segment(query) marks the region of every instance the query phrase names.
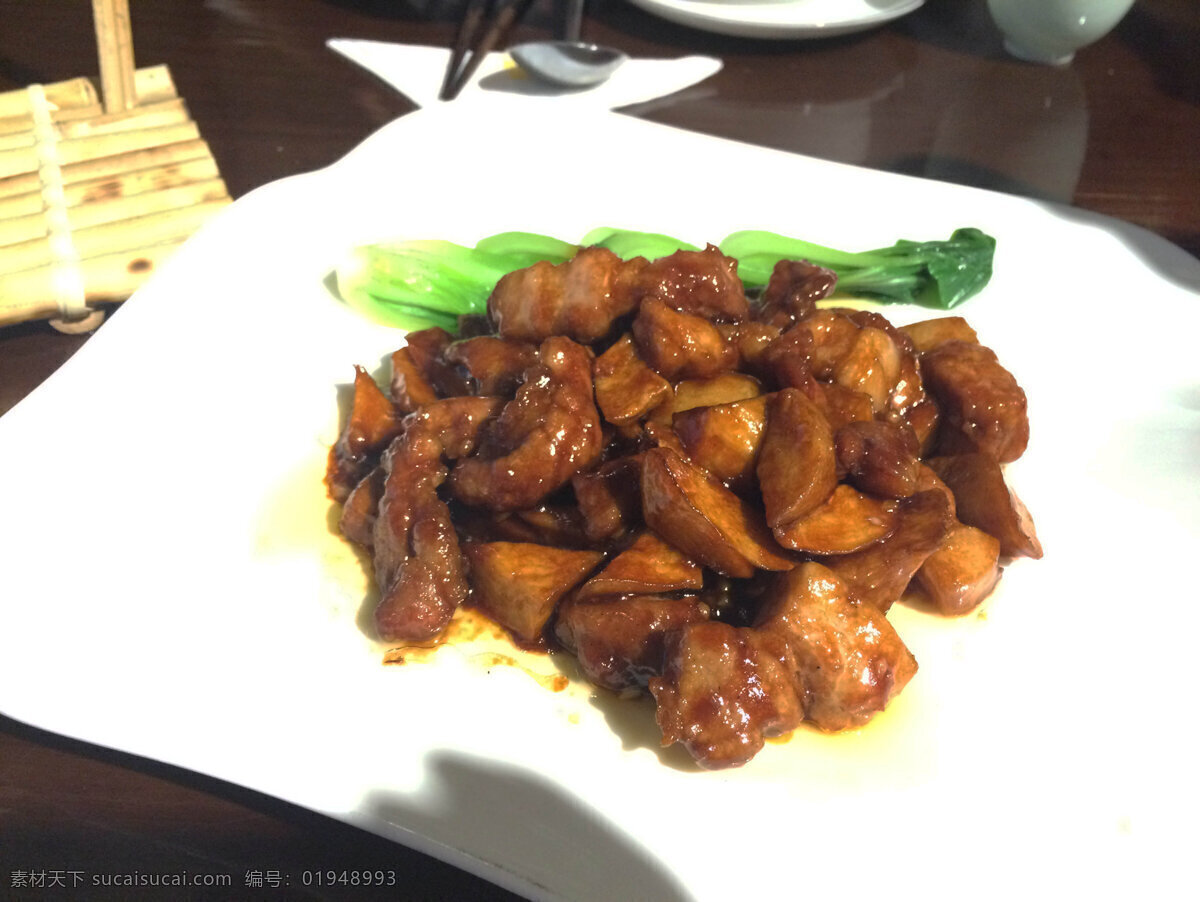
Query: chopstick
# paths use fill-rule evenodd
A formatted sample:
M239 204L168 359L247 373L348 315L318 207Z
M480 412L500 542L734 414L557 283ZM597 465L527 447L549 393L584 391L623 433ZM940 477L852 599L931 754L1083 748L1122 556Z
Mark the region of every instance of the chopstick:
M453 100L469 82L488 53L505 38L513 26L525 16L533 0L469 0L458 29L453 50L445 72L439 95L440 100Z

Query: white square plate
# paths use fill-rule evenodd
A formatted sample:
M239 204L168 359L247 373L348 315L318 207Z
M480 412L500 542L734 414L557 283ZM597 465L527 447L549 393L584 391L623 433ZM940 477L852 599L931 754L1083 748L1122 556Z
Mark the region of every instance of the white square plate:
M1198 597L1191 571L1200 533L1199 263L1139 228L1028 200L838 165L685 133L614 114L545 117L508 110L496 123L462 115L451 105L402 117L331 168L269 185L238 201L198 234L56 374L0 422L0 710L26 723L244 784L412 845L537 899L914 898L1162 898L1189 875L1197 794L1189 739ZM973 225L998 238L994 281L960 311L1021 381L1031 400L1032 444L1010 476L1035 517L1047 556L1013 564L982 612L951 622L898 605L891 616L922 668L890 710L860 732L827 738L803 729L736 771L701 773L659 748L649 706L596 699L585 687L547 688L552 662L532 658L515 667L471 646L443 648L427 660L389 667L359 624L371 593L362 563L332 529L321 474L353 363L376 367L401 336L360 319L332 298L325 277L351 246L382 239L444 238L466 242L512 228L576 239L601 224L663 232L700 243L742 228L765 228L852 250L944 236ZM895 309L896 322L928 317L928 310Z

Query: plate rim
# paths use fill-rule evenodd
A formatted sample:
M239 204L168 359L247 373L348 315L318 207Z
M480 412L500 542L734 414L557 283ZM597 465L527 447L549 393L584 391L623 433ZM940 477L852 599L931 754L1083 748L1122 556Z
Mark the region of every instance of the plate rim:
M779 2L738 3L707 0L627 0L648 13L678 24L714 33L738 37L772 39L814 39L834 37L875 28L914 12L925 4L926 0L904 0L875 13L841 19L818 20L802 15L806 0L783 0Z

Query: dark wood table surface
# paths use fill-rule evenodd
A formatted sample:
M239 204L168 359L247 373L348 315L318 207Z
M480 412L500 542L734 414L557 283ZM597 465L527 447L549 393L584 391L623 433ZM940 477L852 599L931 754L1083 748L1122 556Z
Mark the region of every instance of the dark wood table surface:
M709 53L725 60L719 75L673 99L638 109L638 114L667 124L870 167L1056 200L1139 224L1200 256L1200 7L1192 0L1140 0L1116 30L1063 67L1037 66L1007 57L982 0L930 0L916 13L874 31L823 40L766 40L723 37L666 23L620 0L592 0L584 35L644 56ZM0 716L0 898L492 899L507 894L461 871L350 827L235 786L50 734ZM391 0L132 0L134 43L138 65L167 63L235 198L268 181L326 166L385 123L414 109L406 98L325 48L325 39L338 36L444 45L452 38L455 6ZM98 72L89 5L63 0L0 0L0 91ZM0 329L0 415L19 402L87 340L35 322ZM134 872L228 875L232 886L211 893L96 888L94 877ZM377 890L350 886L302 887L304 872L356 869L395 872L398 885ZM540 0L516 37L547 36L555 19L549 0ZM68 887L16 888L31 873ZM0 499L0 516L20 516Z

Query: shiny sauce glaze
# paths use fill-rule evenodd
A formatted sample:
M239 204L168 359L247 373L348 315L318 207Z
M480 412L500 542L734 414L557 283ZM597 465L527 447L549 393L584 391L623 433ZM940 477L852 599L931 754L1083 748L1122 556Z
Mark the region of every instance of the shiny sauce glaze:
M834 273L801 261L781 262L761 295L747 297L732 260L713 247L647 261L587 248L565 264L541 264L504 276L466 339L435 329L411 334L395 355L388 390L356 371L354 402L326 469L326 486L341 510L339 529L370 560L378 597L372 624L390 665L419 661L446 644L463 649L503 633L512 649L474 652L479 665L518 667L551 691L564 691L571 681L524 664L531 652L563 654L597 691L650 704L661 745L682 748L695 766L714 769L745 765L768 743L805 725L824 733L856 733L888 707L917 675L918 662L888 616L896 601L919 593L926 608L955 618L980 608L1013 555L1041 556L1030 515L1007 484L1003 466L1024 452L1028 439L1027 399L1014 378L960 316L897 327L880 314L840 304Z

